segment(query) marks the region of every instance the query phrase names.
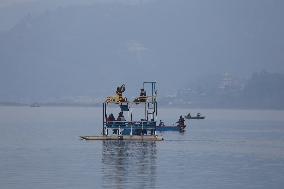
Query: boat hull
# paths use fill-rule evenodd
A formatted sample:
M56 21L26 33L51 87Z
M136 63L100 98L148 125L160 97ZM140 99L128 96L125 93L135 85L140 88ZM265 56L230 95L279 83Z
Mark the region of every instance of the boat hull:
M176 126L164 126L160 127L156 127L156 131L161 131L159 132L168 131L177 131L182 132L186 129Z
M114 135L106 136L103 135L99 136L81 136L80 138L83 140L122 140L139 141L160 141L165 140L162 137L153 135L141 135L143 136L135 135L125 135L117 136L119 135Z
M186 119L205 119L205 116L197 116L193 117L185 116Z

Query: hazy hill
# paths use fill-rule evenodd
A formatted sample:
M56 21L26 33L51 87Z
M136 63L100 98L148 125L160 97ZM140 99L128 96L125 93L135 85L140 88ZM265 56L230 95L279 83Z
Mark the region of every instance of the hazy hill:
M164 92L180 88L193 78L210 73L221 73L227 71L238 74L247 74L262 69L284 71L282 64L283 40L282 8L284 4L278 1L226 1L181 1L154 1L150 3L138 3L133 5L125 3L117 3L97 4L81 6L68 6L45 12L39 15L31 13L24 18L10 30L0 34L0 101L23 99L39 100L54 97L81 95L93 96L106 95L118 84L126 81L132 96L142 80L155 80L159 82L161 91Z
M254 73L252 76L249 80L244 89L243 96L244 105L259 108L284 108L284 103L283 99L284 93L284 74L274 73L263 72L259 73Z
M246 79L233 76L227 73L223 75L213 75L204 77L182 89L179 90L175 96L169 96L161 99L161 104L166 105L190 107L216 108L237 108L270 109L284 109L284 103L283 99L284 93L284 74L278 73L272 73L265 71L260 72L256 72Z

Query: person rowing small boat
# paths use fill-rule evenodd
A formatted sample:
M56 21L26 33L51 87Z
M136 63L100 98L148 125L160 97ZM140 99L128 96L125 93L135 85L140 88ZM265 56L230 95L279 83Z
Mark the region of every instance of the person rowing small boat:
M185 120L181 115L179 119L176 123L178 124L176 125L173 124L172 126L165 125L163 121L161 119L159 125L157 127L157 131L178 131L183 132L185 131L186 123L185 125Z

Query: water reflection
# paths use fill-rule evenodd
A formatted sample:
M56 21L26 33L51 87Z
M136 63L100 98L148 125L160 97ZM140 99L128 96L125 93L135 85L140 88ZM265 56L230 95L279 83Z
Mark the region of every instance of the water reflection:
M155 188L156 180L156 167L157 151L155 142L144 142L122 141L103 141L102 156L102 162L103 184L103 188L116 188L120 189L125 188Z

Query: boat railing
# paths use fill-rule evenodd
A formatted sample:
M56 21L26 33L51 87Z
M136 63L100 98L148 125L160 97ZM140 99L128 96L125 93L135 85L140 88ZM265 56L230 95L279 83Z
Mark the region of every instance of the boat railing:
M136 104L140 103L151 102L156 101L157 96L138 96L137 98L132 101L123 101L111 100L112 97L108 97L106 101L105 99L105 103L112 104L122 104L120 103L127 104ZM137 99L143 100L143 99L146 101L134 101Z
M154 121L108 121L104 123L107 128L114 128L112 129L119 128L132 128L130 127L137 129L152 129L156 128L156 122Z

